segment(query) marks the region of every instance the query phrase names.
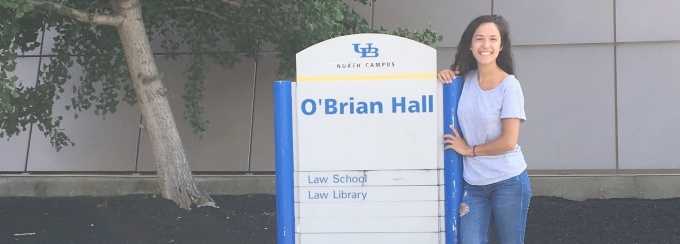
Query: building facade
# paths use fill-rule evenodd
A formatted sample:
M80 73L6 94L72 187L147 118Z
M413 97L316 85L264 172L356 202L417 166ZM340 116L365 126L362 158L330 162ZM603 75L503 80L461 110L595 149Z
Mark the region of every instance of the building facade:
M527 120L521 127L520 141L531 175L569 175L680 174L680 159L674 154L680 145L680 96L676 94L680 87L680 47L679 14L680 2L671 0L423 0L379 0L369 7L347 0L375 28L393 28L423 29L431 26L445 37L437 45L439 71L452 64L457 43L466 25L475 17L486 14L498 14L507 18L510 24L517 76L524 90ZM207 72L206 94L203 102L204 116L211 123L202 140L196 137L183 117L184 102L181 97L186 77L180 69L186 65L181 56L177 61L165 60L160 54L157 61L169 91L169 99L193 171L226 174L273 174L274 167L272 82L283 78L274 74L279 62L274 52L262 52L257 60L244 58L234 69L224 70L215 65ZM142 173L155 171L150 145L143 127L143 119L137 106L120 105L118 111L104 119L89 112L81 112L75 120L73 111L63 109L70 101L60 100L55 103L55 113L64 116L62 125L76 145L57 152L37 128L29 128L19 136L0 141L0 172L11 173L81 172L94 173ZM40 65L49 54L51 38L47 32L44 48L20 57L16 73L24 83L36 82ZM74 74L73 83L79 79Z

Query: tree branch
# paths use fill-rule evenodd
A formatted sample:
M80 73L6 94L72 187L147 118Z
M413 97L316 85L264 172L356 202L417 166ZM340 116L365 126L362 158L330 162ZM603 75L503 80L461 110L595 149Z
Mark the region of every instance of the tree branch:
M237 7L241 7L245 4L244 3L240 3L235 0L221 0L221 2ZM250 6L253 7L268 7L268 5L264 3L258 1L258 3L251 3Z
M191 10L204 13L209 14L215 17L225 21L229 21L225 17L218 14L214 12L206 10L201 8L195 7L190 7L186 6L184 7L179 7L176 9L183 10Z
M223 2L237 7L241 7L242 5L242 4L237 2L233 0L220 0Z
M99 25L119 26L123 21L123 16L117 15L105 15L90 13L83 12L72 8L66 7L60 4L56 3L42 1L30 0L25 1L39 8L47 10L54 10L58 14L65 16L71 17L82 22L89 23L93 23Z

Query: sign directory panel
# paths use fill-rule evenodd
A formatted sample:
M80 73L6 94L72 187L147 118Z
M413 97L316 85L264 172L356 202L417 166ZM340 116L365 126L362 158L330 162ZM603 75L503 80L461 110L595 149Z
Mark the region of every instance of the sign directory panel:
M436 81L436 49L405 38L381 34L357 34L328 40L308 48L297 54L297 81L290 86L290 110L282 113L291 115L293 172L292 201L293 200L295 243L441 243L444 228L443 159L442 133L443 129L441 85ZM277 155L277 192L280 184L278 178L280 169ZM281 194L277 193L277 198L286 198ZM277 153L281 150L277 140ZM294 230L286 229L288 235Z

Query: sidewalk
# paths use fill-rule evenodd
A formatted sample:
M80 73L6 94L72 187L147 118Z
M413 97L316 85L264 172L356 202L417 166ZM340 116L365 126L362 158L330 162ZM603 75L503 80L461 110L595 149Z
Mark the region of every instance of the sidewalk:
M232 195L212 196L220 208L197 208L190 211L179 209L170 201L151 195L138 195L115 197L74 197L58 198L8 197L0 198L0 243L209 243L264 244L276 242L275 199L273 195L256 194L252 195ZM525 243L680 243L680 198L656 200L630 199L617 199L574 201L553 197L534 197L531 202Z

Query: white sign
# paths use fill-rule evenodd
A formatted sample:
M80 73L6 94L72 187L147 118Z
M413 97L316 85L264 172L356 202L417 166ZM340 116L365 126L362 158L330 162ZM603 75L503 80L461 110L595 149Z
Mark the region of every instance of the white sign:
M405 38L380 34L360 34L335 38L315 45L297 54L297 82L293 98L295 129L295 175L296 243L348 243L387 243L402 243L406 240L417 240L416 243L435 243L439 239L441 208L439 171L442 167L441 123L441 94L436 78L436 49Z

